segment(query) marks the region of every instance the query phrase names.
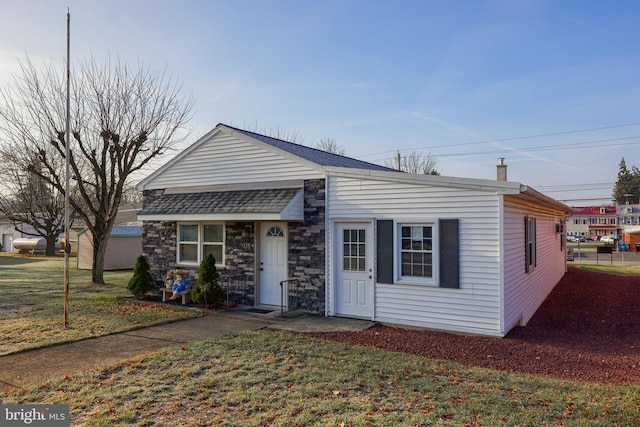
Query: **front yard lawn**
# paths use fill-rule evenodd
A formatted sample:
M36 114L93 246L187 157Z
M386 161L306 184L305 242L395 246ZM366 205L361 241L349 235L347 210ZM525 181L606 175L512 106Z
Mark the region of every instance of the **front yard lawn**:
M105 285L91 285L91 271L70 269L68 328L64 328L63 304L64 290L64 262L62 257L39 257L4 253L0 253L0 265L2 273L0 280L1 295L0 302L0 355L66 342L104 335L177 320L200 316L199 311L182 309L178 307L131 301L120 298L129 295L126 286L132 275L132 271L105 272ZM72 266L76 261L72 258Z
M70 404L72 425L99 426L372 426L590 426L603 425L640 426L640 389L638 385L603 385L469 367L453 362L378 349L314 339L284 332L253 331L229 335L176 347L130 360L112 368L76 376L30 388L5 393L2 403L27 403Z

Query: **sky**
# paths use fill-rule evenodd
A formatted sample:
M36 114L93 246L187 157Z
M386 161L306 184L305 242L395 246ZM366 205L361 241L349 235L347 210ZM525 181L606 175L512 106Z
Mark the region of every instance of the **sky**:
M153 70L162 71L181 82L184 93L195 96L191 133L183 145L188 146L220 123L268 134L295 135L296 141L313 147L323 139L333 139L349 156L381 165L396 154L415 150L436 157L436 169L445 176L495 180L498 158L505 158L509 180L520 182L572 206L609 204L622 157L629 168L640 165L640 2L633 0L596 1L592 0L318 0L109 0L0 0L0 87L10 86L27 56L35 65L66 64L67 10L71 16L71 60L118 58L132 65L141 63Z

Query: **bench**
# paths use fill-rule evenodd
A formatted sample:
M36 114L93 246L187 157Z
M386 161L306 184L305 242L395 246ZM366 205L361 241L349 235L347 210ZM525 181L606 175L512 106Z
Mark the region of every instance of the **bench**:
M182 305L185 305L191 302L191 294L192 286L187 284L187 287L182 291L178 293L178 297L177 299L181 298ZM162 293L162 301L165 302L169 301L170 297L172 296L173 292L171 288L161 288L160 290Z

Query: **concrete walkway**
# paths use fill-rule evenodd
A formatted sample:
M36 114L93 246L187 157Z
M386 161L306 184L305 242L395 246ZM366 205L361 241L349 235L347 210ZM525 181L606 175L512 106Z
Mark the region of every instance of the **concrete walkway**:
M352 331L363 330L375 324L367 321L308 315L282 319L273 313L265 314L254 314L241 311L217 311L203 317L139 329L126 332L2 356L0 358L0 390L25 387L40 384L50 379L61 379L68 375L74 375L82 372L101 369L140 355L189 342L216 337L227 333L268 328L303 332L322 331Z

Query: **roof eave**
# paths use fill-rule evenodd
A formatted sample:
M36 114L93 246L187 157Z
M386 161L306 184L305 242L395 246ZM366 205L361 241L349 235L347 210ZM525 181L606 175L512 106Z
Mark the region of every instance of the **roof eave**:
M154 214L138 215L138 219L144 221L162 221L173 222L178 221L182 222L195 221L303 221L302 215L295 215L289 214L285 215L281 212L274 212L252 213L248 212L246 213L212 213L190 214Z
M444 187L455 188L472 189L482 191L494 192L500 194L520 194L522 187L521 183L516 182L453 177L434 175L411 174L399 171L395 172L360 169L329 167L325 169L328 175L333 176L352 178L374 179L419 185L430 185Z
M537 204L542 205L557 211L563 211L566 215L570 215L573 211L573 209L567 205L556 200L543 194L532 188L522 184L522 189L519 195L516 195L517 198L533 202Z

